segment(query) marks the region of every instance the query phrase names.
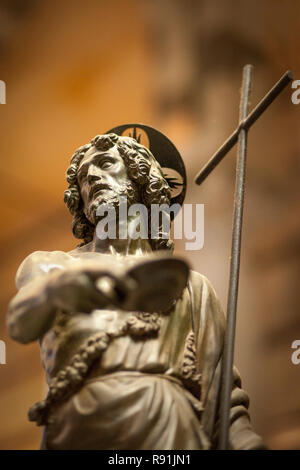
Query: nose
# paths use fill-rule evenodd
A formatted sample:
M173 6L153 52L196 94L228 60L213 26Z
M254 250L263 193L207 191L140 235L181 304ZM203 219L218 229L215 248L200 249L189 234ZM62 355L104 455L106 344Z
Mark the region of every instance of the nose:
M92 164L91 164L88 169L88 177L87 175L88 183L90 184L94 182L94 181L101 180L101 169L96 166Z

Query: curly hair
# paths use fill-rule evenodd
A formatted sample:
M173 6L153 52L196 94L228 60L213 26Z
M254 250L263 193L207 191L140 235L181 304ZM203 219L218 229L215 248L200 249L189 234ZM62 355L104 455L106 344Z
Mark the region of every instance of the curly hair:
M77 178L77 174L78 168L86 152L93 146L102 151L106 151L115 146L116 146L127 168L127 174L138 190L141 201L148 209L153 204L170 204L171 196L170 186L164 177L161 167L150 151L133 138L111 133L94 137L89 144L82 146L76 150L71 159L66 175L69 186L64 195L64 201L73 217L72 230L75 237L83 240L82 246L89 243L93 238L95 227L87 218L83 209L83 203ZM149 236L150 243L153 250L160 250L162 249L173 250L173 243L163 232L160 225L158 234L158 238L153 239ZM149 234L151 230L150 213L148 219Z

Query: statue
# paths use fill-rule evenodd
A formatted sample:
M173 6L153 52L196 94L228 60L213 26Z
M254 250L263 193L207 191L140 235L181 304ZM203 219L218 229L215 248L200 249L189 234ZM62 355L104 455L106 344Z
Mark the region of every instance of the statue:
M71 252L34 252L23 261L16 275L18 292L9 305L7 324L12 338L24 344L38 339L49 389L47 397L29 410L29 419L45 426L43 449L167 449L216 449L218 437L220 374L225 325L224 314L213 288L205 277L190 270L185 260L172 256L173 243L160 224L157 237L131 237L132 227L146 225L147 219L132 214L126 218L126 228L118 226L116 237L102 237L97 228L102 219L99 210L103 204L113 208L119 215L121 198L126 198L128 207L140 202L149 209L152 204L183 203L185 188L185 169L179 154L169 140L151 128L140 126L148 134L150 150L139 142L135 131L132 136L121 135L123 128L96 137L88 144L75 151L67 175L69 187L65 192L65 201L73 217L73 234L84 242ZM230 432L230 448L235 449L264 449L261 438L251 429L248 412L248 395L242 390L239 372L234 367L234 380L231 397ZM179 184L165 175L163 167L174 168L183 179L180 196L172 197L171 190Z

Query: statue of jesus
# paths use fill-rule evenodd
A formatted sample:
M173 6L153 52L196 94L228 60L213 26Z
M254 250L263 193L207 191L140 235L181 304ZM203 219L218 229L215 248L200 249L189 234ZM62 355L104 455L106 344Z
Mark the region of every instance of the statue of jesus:
M43 449L161 449L213 449L218 445L220 376L225 324L224 315L214 290L208 280L199 273L191 271L184 260L172 256L173 243L160 226L157 238L131 237L132 227L144 223L139 214L128 216L125 236L107 237L98 236L99 208L104 204L114 208L118 214L121 197L126 198L128 207L140 202L149 209L152 204L170 204L172 183L165 175L156 155L132 137L111 133L97 136L74 153L67 174L68 188L65 192L65 202L73 217L73 233L83 243L72 251L34 252L22 262L16 277L18 292L9 305L7 321L11 337L23 344L39 340L42 360L49 388L47 397L29 410L29 419L45 426ZM261 439L251 428L248 412L248 396L241 388L239 373L234 369L229 441L231 449L259 449L264 447Z

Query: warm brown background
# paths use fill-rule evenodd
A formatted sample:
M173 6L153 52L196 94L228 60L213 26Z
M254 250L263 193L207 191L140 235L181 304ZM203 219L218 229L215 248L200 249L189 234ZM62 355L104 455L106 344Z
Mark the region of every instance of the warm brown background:
M86 0L0 1L0 78L7 84L7 104L0 106L1 256L1 311L0 338L7 343L7 365L0 365L0 449L35 449L39 448L40 430L26 420L28 406L46 394L37 344L22 346L8 339L5 327L5 315L8 302L15 292L14 278L18 265L33 250L68 250L77 245L69 230L71 219L61 199L65 186L64 173L73 150L103 132L118 124L135 121L152 125L168 135L181 152L186 163L189 181L188 202L205 203L205 247L199 252L184 252L184 244L176 242L176 251L188 256L194 268L212 280L225 308L228 277L235 152L228 157L201 187L193 185L193 176L236 126L242 65L249 62L255 65L252 104L256 103L287 68L292 69L296 79L300 79L300 4L298 0L225 0L151 0ZM236 361L251 399L252 424L271 448L300 448L300 367L291 363L291 341L300 338L299 298L300 210L299 186L300 107L290 103L291 90L286 90L250 132L247 186L236 349Z

